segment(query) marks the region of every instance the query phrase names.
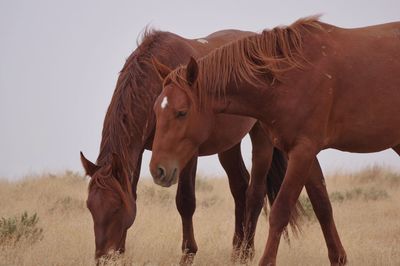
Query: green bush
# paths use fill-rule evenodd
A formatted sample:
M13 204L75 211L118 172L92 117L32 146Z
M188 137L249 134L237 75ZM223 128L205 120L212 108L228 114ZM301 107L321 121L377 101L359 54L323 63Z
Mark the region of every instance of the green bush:
M0 222L0 245L8 243L13 244L19 241L28 241L33 243L43 238L43 229L36 226L39 220L39 219L36 213L35 213L30 217L26 211L19 216L8 218L1 217Z
M64 196L66 197L61 197L54 202L53 207L49 208L49 212L52 213L56 211L66 212L80 210L80 211L85 210L86 210L86 205L84 201L82 200L73 198L69 196Z
M388 193L384 190L373 188L371 188L364 192L363 196L364 200L368 201L370 200L377 201L375 200L385 199L389 198L389 197Z
M356 199L360 198L363 193L366 193L360 188L356 188L348 191L346 191L345 196L346 200L349 200Z
M356 188L351 190L346 190L345 192L341 192L337 191L330 193L329 197L330 197L331 202L337 202L341 203L345 201L352 200L357 200L362 199L367 201L371 200L375 201L389 198L389 195L386 190L374 188L364 189L360 188Z

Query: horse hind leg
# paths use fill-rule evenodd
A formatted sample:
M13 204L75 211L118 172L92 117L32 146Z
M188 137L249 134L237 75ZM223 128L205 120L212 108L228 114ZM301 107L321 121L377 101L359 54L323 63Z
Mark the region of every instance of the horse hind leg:
M347 256L340 239L337 231L333 217L333 212L325 184L323 174L317 159L315 159L310 171L310 175L308 181L305 185L307 193L310 199L313 208L321 227L328 250L328 254L331 265L337 266L346 264L347 260Z
M224 169L227 174L229 182L230 189L235 203L235 229L233 239L233 244L232 261L236 261L240 256L240 248L242 245L244 235L243 228L245 212L246 192L248 185L249 178L249 174L244 164L243 159L241 153L240 142L230 149L224 152L218 154L219 160Z
M194 257L198 249L195 239L194 235L194 231L192 218L195 211L196 206L195 189L195 179L197 164L197 155L191 159L181 173L179 178L177 191L176 198L176 205L182 221L183 236L181 249L183 253L181 258L180 265L190 265L193 263Z
M241 263L246 263L254 258L254 238L258 219L265 202L264 200L267 193L267 174L271 164L273 151L273 147L263 130L257 122L250 132L250 136L252 143L252 163L250 184L246 192L246 208L244 228L244 238L241 250L240 259Z

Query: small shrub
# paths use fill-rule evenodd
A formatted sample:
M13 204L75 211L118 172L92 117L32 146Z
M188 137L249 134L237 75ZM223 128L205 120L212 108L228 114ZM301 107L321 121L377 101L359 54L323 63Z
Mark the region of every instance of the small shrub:
M389 197L388 193L384 190L373 188L370 189L364 192L363 196L364 200L368 201L370 200L377 201L375 200L385 199L389 198Z
M363 190L360 188L356 188L349 191L346 191L345 194L345 199L348 200L356 199L360 198L363 193Z
M53 205L49 210L50 212L54 212L58 210L63 212L77 210L86 210L85 203L83 200L75 199L69 196L65 196L67 197L63 197L56 200Z
M337 202L341 203L345 201L352 200L356 200L360 199L367 200L375 200L373 201L390 198L389 197L389 195L385 190L373 188L367 189L367 190L359 188L355 188L355 189L344 191L346 192L341 192L337 191L330 193L329 197L330 197L331 202Z
M36 226L39 220L39 219L36 213L31 216L30 217L26 211L21 215L10 218L6 218L2 217L0 220L0 244L10 243L14 244L19 241L28 241L33 243L43 238L43 229Z

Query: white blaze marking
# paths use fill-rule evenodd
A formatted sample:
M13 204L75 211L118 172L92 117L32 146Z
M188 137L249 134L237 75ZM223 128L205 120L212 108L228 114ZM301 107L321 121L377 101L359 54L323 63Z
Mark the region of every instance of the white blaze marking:
M205 39L197 39L197 41L203 44L205 44L209 42Z
M166 96L165 96L162 101L161 104L161 108L164 109L168 104L168 100Z

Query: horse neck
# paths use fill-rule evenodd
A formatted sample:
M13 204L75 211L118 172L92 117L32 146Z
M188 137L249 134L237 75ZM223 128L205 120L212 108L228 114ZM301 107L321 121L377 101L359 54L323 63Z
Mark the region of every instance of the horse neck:
M274 87L293 69L303 68L303 64L307 64L309 54L303 54L304 47L309 46L309 41L316 39L327 39L320 34L326 34L323 28L328 26L320 23L316 17L310 17L298 21L287 27L280 27L264 31L260 34L251 35L230 43L212 52L198 61L198 85L196 91L199 97L200 106L211 106L207 104L202 104L210 98L214 100L210 102L218 102L217 110L224 106L216 99L226 98L229 105L225 106L225 112L235 114L248 115L259 118L260 114L259 110L264 110L263 105L259 103L259 99L266 99L265 94L271 93L270 86ZM183 80L185 68L179 68L172 77L179 83ZM309 49L311 56L321 56L313 49ZM241 107L246 104L246 108Z
M197 92L200 98L204 98L200 104L205 108L211 108L214 113L222 113L253 117L259 119L263 116L265 116L266 109L271 103L266 104L265 100L265 96L270 93L270 84L261 81L259 85L242 80L238 80L234 77L231 76L227 81L225 88L220 91L209 91ZM197 84L197 90L202 90L206 86L200 83ZM271 101L272 97L270 97Z
M274 77L272 80L261 77L259 85L244 82L237 84L230 82L226 92L233 98L233 101L237 103L227 110L238 114L251 116L264 121L264 124L275 123L278 118L281 117L284 110L290 110L294 108L292 102L296 99L300 99L307 95L314 86L318 88L320 80L312 78L320 76L323 68L319 66L321 61L326 57L319 53L315 53L319 49L330 49L332 44L328 32L336 28L332 25L320 23L324 30L318 29L312 29L303 36L302 42L303 48L302 47L303 56L301 67L296 66L290 67L282 72L278 78ZM330 77L323 75L329 82ZM243 111L244 105L246 109Z
M100 151L97 161L99 165L110 163L111 153L115 153L120 156L124 169L129 175L132 189L135 194L136 187L140 172L141 161L141 157L147 142L151 142L150 138L154 127L154 114L152 108L153 104L161 89L161 84L157 77L152 73L146 74L146 78L142 82L148 86L138 86L134 88L130 87L125 89L135 90L135 97L131 97L127 103L128 98L121 95L120 104L125 106L129 105L127 111L133 116L129 118L135 127L132 128L126 127L125 120L126 116L122 115L115 118L115 121L106 121L115 110L111 110L111 104L108 110L106 116L103 129ZM114 97L118 96L114 94Z

